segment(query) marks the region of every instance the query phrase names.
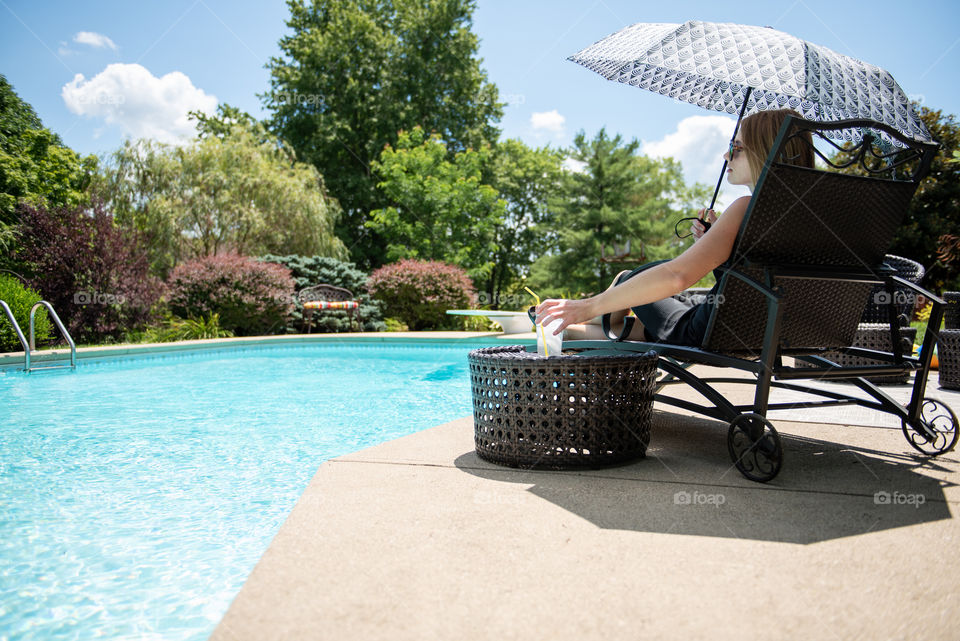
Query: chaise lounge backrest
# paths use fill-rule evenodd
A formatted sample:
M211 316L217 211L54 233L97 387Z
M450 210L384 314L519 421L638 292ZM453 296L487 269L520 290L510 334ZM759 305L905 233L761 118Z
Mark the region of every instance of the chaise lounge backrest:
M873 284L869 279L884 275L883 259L919 182L927 172L938 145L913 141L880 124L867 121L817 123L788 116L767 159L743 221L730 260L724 265L717 300L703 344L705 350L740 355L759 355L768 323L768 296L746 281L745 277L780 293L782 311L779 346L783 352L798 352L850 346ZM810 130L815 140L823 138L817 134L829 129L849 129L867 126L905 144L880 154L874 146L880 138L868 132L860 144L848 150L845 166L857 166L861 176L795 166L785 161L786 142ZM831 161L819 151L814 151L823 161Z

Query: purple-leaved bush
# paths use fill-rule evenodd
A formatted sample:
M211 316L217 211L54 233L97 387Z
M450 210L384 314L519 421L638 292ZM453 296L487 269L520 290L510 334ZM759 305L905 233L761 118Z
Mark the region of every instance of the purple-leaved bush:
M462 268L440 262L429 262L406 259L384 266L374 271L367 280L367 288L373 298L383 301L386 317L400 318L411 330L442 329L455 327L458 321L445 313L447 309L468 307L476 298L475 286Z
M259 335L283 332L289 315L294 307L295 282L289 269L280 265L256 261L252 258L235 254L202 257L179 265L173 269L168 279L168 302L173 313L184 318L200 318L218 312L221 327L232 331L237 335Z
M163 282L149 274L149 262L145 249L148 240L141 234L131 229L119 227L100 201L89 207L80 206L55 208L23 206L19 209L19 229L21 242L15 257L31 287L53 306L76 341L97 342L107 338L119 338L125 331L141 328L155 318L159 299L163 292Z

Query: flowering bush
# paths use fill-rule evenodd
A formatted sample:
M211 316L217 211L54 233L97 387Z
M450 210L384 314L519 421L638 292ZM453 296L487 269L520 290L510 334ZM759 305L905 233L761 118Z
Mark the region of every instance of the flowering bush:
M409 326L411 330L456 328L458 321L445 313L447 309L468 307L476 296L473 284L464 270L459 267L438 262L426 262L406 259L382 267L373 272L367 282L367 289L373 297L383 302L386 316L398 319Z
M0 273L0 299L6 302L10 308L26 339L29 340L29 318L31 307L42 299L38 293L25 286L15 277L4 273ZM4 313L0 312L0 352L21 351L23 348L14 328L9 322ZM47 316L46 308L40 307L35 313L35 342L38 346L49 339L50 335L51 323Z
M15 258L31 287L52 305L74 339L86 342L96 342L108 338L117 338L125 332L145 325L156 318L158 303L163 291L163 282L149 274L149 264L146 252L147 239L136 231L118 226L100 202L90 207L73 207L53 208L24 206L19 211L19 235L22 241Z
M251 258L234 254L200 258L177 266L168 277L169 297L168 302L173 313L184 318L203 318L215 313L219 315L219 326L238 335L259 335L284 332L289 313L293 308L294 282L289 269L276 264L259 262Z

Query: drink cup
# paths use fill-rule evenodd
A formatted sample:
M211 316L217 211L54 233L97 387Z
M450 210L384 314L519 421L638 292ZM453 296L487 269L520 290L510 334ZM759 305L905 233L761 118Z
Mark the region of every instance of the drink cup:
M562 320L557 319L547 325L538 325L536 328L538 354L544 356L559 356L562 351L562 333L554 335L554 331L562 324Z

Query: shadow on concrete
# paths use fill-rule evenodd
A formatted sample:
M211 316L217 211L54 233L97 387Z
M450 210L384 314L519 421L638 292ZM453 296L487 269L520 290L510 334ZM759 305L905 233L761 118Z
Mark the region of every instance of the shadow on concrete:
M943 489L954 484L934 477L956 472L958 460L953 453L934 459L782 434L786 461L781 474L768 485L747 481L731 465L726 452L726 424L700 418L658 413L647 458L626 465L595 470L571 471L543 471L499 466L482 460L472 451L459 456L454 464L464 472L493 481L530 485L530 492L602 528L807 544L952 518ZM887 429L877 433L878 440L890 442L896 431Z

